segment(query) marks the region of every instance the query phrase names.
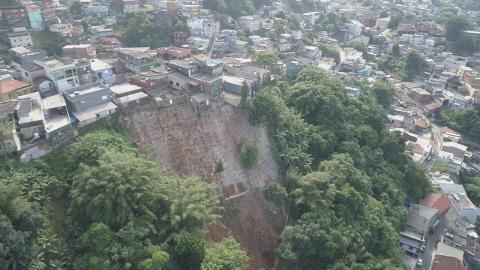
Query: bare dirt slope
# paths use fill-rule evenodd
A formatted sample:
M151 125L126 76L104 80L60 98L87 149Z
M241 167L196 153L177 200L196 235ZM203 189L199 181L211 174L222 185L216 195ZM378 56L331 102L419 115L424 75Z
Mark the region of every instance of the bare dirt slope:
M249 253L250 259L250 269L255 269L271 266L273 260L272 251L278 241L278 236L281 229L282 217L274 213L269 205L264 200L260 189L268 182L279 179L278 168L273 155L265 129L252 126L245 115L235 111L231 106L223 106L219 108L213 108L200 116L194 114L189 106L178 106L159 110L154 104L137 108L126 114L126 125L132 137L140 148L152 154L169 172L189 176L198 176L206 181L216 183L218 187L219 195L223 197L226 210L223 221L226 226L222 225L212 226L209 233L213 240L219 240L227 235L233 235ZM259 162L257 168L248 171L242 168L237 151L237 141L243 137L255 141L259 152ZM224 165L224 171L217 175L214 174L216 160L222 160Z

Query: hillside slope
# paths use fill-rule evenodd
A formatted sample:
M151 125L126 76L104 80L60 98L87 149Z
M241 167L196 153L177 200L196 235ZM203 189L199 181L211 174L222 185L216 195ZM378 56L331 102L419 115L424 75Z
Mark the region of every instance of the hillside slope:
M270 205L264 201L260 188L269 182L279 179L278 168L269 143L265 129L252 126L245 115L236 111L229 106L211 109L200 117L192 112L188 106L179 106L160 110L153 105L148 105L136 109L126 114L126 124L130 134L140 148L151 154L170 172L182 175L200 176L203 180L217 184L219 195L223 198L225 209L223 223L211 228L210 235L213 239L217 240L226 235L233 234L236 238L248 252L250 257L250 268L255 269L271 265L273 260L272 251L278 241L278 237L282 227L282 218L272 210ZM248 171L242 168L237 151L237 141L241 138L248 138L256 142L259 154L259 161L257 167ZM218 174L214 173L215 165L218 160L223 160L224 171Z

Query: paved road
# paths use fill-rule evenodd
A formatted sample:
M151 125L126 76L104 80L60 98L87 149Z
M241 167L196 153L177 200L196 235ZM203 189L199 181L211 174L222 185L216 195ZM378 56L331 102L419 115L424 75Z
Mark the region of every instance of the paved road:
M453 224L454 218L451 209L441 220L434 230L432 235L428 235L427 241L427 245L425 251L421 257L423 260L423 264L424 264L423 268L416 268L419 269L430 270L437 244L440 240L443 234L443 232Z

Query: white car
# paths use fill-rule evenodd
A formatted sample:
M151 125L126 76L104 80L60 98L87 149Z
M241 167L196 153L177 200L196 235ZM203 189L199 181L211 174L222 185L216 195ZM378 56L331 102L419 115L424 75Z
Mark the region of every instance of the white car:
M416 263L416 265L421 267L422 265L423 267L423 260L420 258L419 257Z

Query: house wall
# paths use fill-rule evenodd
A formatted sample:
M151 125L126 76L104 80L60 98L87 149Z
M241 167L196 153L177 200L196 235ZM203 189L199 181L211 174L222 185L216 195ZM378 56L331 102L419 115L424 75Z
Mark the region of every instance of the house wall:
M32 92L32 88L31 86L16 90L6 93L0 94L0 102L7 101L17 98L19 96L30 93Z
M82 111L89 108L111 101L112 98L111 93L108 89L104 89L93 92L82 94L72 97L69 95L65 95L67 101L69 105L69 107L73 109L73 111Z

